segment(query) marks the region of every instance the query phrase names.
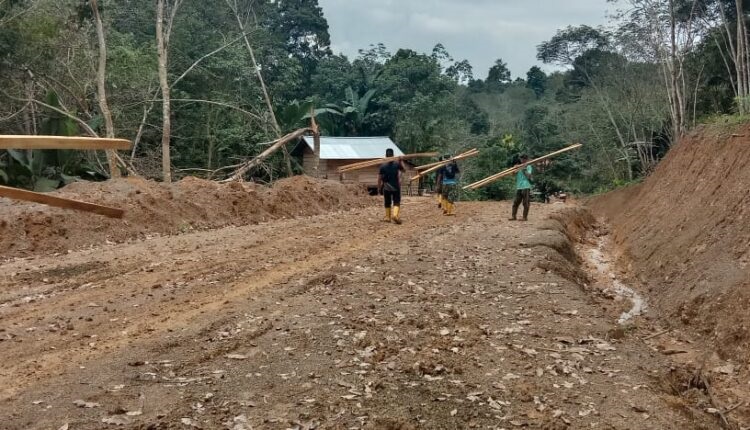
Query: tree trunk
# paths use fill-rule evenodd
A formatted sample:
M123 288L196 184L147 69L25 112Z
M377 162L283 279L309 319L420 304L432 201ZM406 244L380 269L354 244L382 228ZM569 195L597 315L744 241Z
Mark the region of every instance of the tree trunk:
M311 130L307 128L299 129L280 138L272 144L273 145L253 159L243 164L226 180L223 182L236 181L241 180L248 171L262 164L264 160L278 150L285 147L288 143L297 141L300 138L306 133Z
M261 70L258 66L254 52L246 32L245 27L240 16L236 0L232 6L230 0L226 0L228 5L235 15L240 31L242 32L244 41L250 55L253 68L259 81L266 105L268 109L277 138L282 138L282 130L277 120L270 95L264 81ZM284 156L288 176L292 176L293 172L291 164L291 157L285 145L282 149Z
M171 108L170 95L171 93L167 75L168 69L168 49L165 32L166 32L164 19L165 11L165 0L157 0L157 13L156 32L158 56L158 75L161 88L163 109L162 110L163 119L162 132L162 167L163 181L168 183L171 182L171 158L170 151L171 129Z
M112 115L109 107L106 92L106 79L107 51L106 42L102 19L98 6L98 0L91 0L90 3L94 16L98 42L98 48L99 52L97 76L97 89L98 101L101 113L104 118L106 137L111 138L115 137ZM121 176L121 172L118 166L117 160L117 156L114 150L107 150L106 153L111 178L116 178Z
M738 85L737 103L739 113L744 114L748 113L748 96L750 93L750 72L748 64L748 55L750 55L747 48L747 31L744 16L744 10L742 0L736 0L737 25L736 34L736 69Z
M684 124L682 102L682 97L680 89L680 70L678 69L677 46L677 29L676 14L674 0L670 0L669 4L670 8L670 90L672 94L673 130L675 140L679 140L684 130Z

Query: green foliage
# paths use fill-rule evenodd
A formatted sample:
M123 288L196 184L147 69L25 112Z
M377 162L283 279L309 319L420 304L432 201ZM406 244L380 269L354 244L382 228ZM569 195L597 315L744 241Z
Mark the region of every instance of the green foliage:
M328 26L318 0L238 0L241 15L283 133L307 125L312 112L326 134L353 136L385 135L394 138L406 152L435 150L448 155L477 146L483 155L462 163L463 182L478 180L511 166L522 152L538 156L574 142L584 143L584 149L561 157L539 171L536 184L543 191L559 189L588 193L627 183L649 172L670 146L670 113L662 66L643 47L653 41L644 33L648 16L663 21L665 9L646 7L656 3L635 0L615 32L587 26L568 26L538 46L537 58L559 68L548 75L537 65L514 81L507 64L499 58L487 72L487 79L477 79L469 61L455 59L441 43L425 54L404 48L391 51L381 42L362 49L356 59L332 54ZM177 172L216 169L242 161L263 151L277 136L247 49L239 33L236 18L224 2L182 2L171 36L169 76L173 100L172 161ZM103 118L97 104L95 66L97 43L89 3L77 1L34 0L6 0L0 10L0 74L4 93L0 107L0 133L81 135L81 122L101 133ZM155 44L155 10L153 0L101 1L108 46L107 91L118 136L140 139L133 161L143 174L158 177L161 113ZM674 1L677 23L684 30L690 16L704 20L706 29L685 54L685 84L693 96L691 119L733 123L747 119L735 116L732 65L725 62L726 29L710 23L720 1L733 22L731 0ZM99 161L81 152L5 152L0 152L0 182L40 189L58 186L75 177L99 177ZM467 195L479 199L511 198L515 188L510 178ZM286 172L280 154L254 173L257 180L269 181ZM32 97L80 119L80 123L58 112L22 101Z
M527 72L526 87L534 91L535 95L539 98L545 93L547 85L547 76L538 66L534 66Z

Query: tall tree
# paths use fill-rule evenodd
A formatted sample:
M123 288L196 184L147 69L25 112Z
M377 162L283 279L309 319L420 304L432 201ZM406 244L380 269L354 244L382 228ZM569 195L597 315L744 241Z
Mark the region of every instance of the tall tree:
M106 136L109 138L115 137L114 125L107 97L106 88L107 48L103 23L98 4L98 0L90 0L90 4L92 11L96 29L99 50L98 57L97 82L97 92L99 105L101 113L104 118ZM117 153L113 150L106 150L109 167L111 177L117 177L121 176L117 161Z
M244 41L252 62L253 69L259 82L268 111L271 118L272 125L277 138L282 138L282 133L281 128L275 114L270 94L267 87L260 67L256 59L255 52L250 42L245 23L241 17L240 5L238 0L225 0L235 17L240 30L242 33ZM288 175L292 177L293 173L291 163L291 158L285 145L282 149L285 159ZM252 5L247 6L252 10Z
M171 131L172 127L171 110L171 88L168 79L169 55L169 48L172 31L176 15L183 0L157 0L156 27L157 50L158 56L158 73L162 96L162 138L161 142L162 150L162 177L165 182L171 182L172 177L171 172Z
M497 86L509 83L511 80L511 73L506 63L501 59L497 59L494 64L489 70L488 75L486 82L488 84L496 85Z
M527 72L526 87L532 89L539 99L544 93L546 89L547 79L547 75L538 66L534 66Z

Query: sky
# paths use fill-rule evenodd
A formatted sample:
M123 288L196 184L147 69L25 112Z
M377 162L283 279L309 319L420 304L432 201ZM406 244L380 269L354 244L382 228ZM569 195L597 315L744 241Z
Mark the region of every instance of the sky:
M514 78L524 77L530 67L537 65L548 71L554 70L553 66L543 66L536 59L536 45L553 37L558 29L571 25L585 24L595 26L606 24L608 13L614 9L606 0L318 0L329 23L333 52L346 54L352 60L360 49L382 41L392 53L401 47L429 53L437 43L442 43L455 60L467 59L473 65L475 78L486 78L487 72L496 59L501 58L508 64Z

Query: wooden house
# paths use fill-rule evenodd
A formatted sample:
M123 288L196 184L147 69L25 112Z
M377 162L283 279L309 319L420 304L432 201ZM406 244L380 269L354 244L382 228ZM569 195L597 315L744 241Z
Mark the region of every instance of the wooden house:
M376 189L378 180L379 166L372 167L351 172L339 173L337 168L359 162L383 158L387 149L393 149L395 156L405 155L389 137L320 137L318 149L315 140L312 136L305 136L294 150L294 154L302 157L302 165L306 175L325 179L338 180L342 182L360 184L372 190ZM409 179L417 174L413 164L405 162L406 170L402 184L405 195L409 193Z

